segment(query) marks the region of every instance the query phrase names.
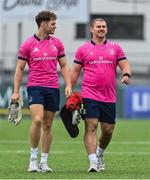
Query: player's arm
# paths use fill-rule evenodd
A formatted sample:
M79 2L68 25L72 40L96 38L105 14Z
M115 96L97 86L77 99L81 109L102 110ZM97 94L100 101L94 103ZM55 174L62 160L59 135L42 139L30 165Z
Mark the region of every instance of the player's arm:
M14 79L14 87L13 94L11 98L12 101L15 102L19 99L20 95L19 92L20 86L22 79L24 70L26 63L26 61L18 59L17 62L15 74Z
M73 63L73 66L71 70L71 83L73 87L76 83L80 74L82 67L82 65L77 63Z
M118 63L118 64L120 68L122 73L122 77L121 82L127 84L129 84L131 75L131 67L127 59L123 59L125 60L120 60Z
M59 58L59 62L61 70L62 75L64 79L66 85L65 92L66 97L70 96L72 92L72 89L70 75L70 71L67 59L64 55L64 57Z

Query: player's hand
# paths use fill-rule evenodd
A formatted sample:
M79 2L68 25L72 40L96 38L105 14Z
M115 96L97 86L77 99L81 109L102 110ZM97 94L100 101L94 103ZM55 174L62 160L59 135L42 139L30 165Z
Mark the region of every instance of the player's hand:
M65 95L67 99L72 93L72 89L71 86L66 86L65 91Z
M13 93L13 95L11 97L11 101L15 103L16 102L20 99L20 94L18 93Z
M123 76L121 80L121 83L123 83L127 85L130 84L130 78L127 76Z

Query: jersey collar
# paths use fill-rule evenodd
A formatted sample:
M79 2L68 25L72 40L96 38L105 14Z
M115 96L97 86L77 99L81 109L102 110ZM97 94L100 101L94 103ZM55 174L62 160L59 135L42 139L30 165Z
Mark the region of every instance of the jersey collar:
M93 45L97 45L96 44L92 39L91 42ZM107 43L107 40L106 40L102 43L105 44Z
M36 38L39 42L40 40L40 38L35 34L34 33L34 38ZM46 39L49 40L50 36Z

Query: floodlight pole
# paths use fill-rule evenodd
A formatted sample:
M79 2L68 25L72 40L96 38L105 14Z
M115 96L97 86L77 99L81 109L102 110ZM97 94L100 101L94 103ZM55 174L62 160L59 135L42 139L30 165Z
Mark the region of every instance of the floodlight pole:
M22 22L18 22L17 27L18 40L17 41L17 48L18 50L22 42Z
M87 12L88 20L86 24L86 39L88 40L90 38L89 25L90 18L91 10L91 0L86 0L88 1L87 4Z

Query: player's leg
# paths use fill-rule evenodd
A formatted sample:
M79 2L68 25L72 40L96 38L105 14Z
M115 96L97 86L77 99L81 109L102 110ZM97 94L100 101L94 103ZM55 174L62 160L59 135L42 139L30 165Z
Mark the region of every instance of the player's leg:
M52 124L55 114L55 112L45 111L44 112L44 119L42 125L43 132L42 135L42 152L44 153L48 153L52 142L52 131L51 133Z
M52 169L48 167L48 155L52 141L52 134L51 127L52 129L52 124L55 114L55 112L59 110L60 94L59 89L55 88L45 88L46 90L45 96L44 113L44 117L42 125L43 134L42 137L42 148L41 159L39 167L40 168L42 172L52 172Z
M37 171L39 170L38 167L37 154L38 156L38 147L40 139L41 130L41 126L43 119L43 114L44 110L43 109L43 105L37 104L33 104L30 106L30 110L32 121L32 122L30 130L30 137L31 149L31 153L29 167L28 171L33 172L33 171Z
M30 110L31 114L32 122L30 130L31 146L32 148L36 148L38 147L41 133L41 125L43 121L43 113L44 115L43 105L35 104L34 104L30 106Z
M115 124L114 126L114 124L110 124L102 122L100 122L101 124L101 134L99 138L99 146L97 148L96 155L97 153L98 162L99 170L102 171L100 170L105 170L105 165L103 156L104 154L104 152L106 148L111 140Z
M109 143L110 143L114 129L115 125L115 121L116 111L115 104L113 103L100 103L101 114L100 121L101 133L99 139L99 146L97 148L97 154L99 170L105 170L105 165L103 157L104 152Z
M51 127L52 129L52 124L55 114L55 112L45 111L44 112L44 119L42 125L42 139L41 137L42 147L41 160L39 165L39 169L40 168L42 172L52 172L52 169L48 167L48 154L51 146L52 140L52 134Z
M90 166L88 170L88 172L96 172L98 171L96 151L97 143L97 139L96 134L97 130L98 122L99 113L97 107L97 102L86 98L87 99L83 99L84 106L85 110L84 119L85 117L85 131L84 140L85 146L88 156L90 164Z
M98 122L98 119L92 118L86 118L85 123L85 127L84 142L85 146L88 156L90 162L90 166L88 170L88 172L97 172L97 162L96 151L97 143L96 134Z
M28 96L29 110L30 108L31 117L32 121L30 131L30 137L31 149L31 153L29 167L28 171L32 172L40 170L38 168L37 156L38 154L38 147L40 139L41 131L41 126L44 116L44 102L43 89L40 87L28 87L27 90Z
M99 147L103 148L101 149L106 149L106 148L108 145L112 137L113 132L114 130L115 124L111 124L103 122L100 122L101 126L101 134L99 138Z

